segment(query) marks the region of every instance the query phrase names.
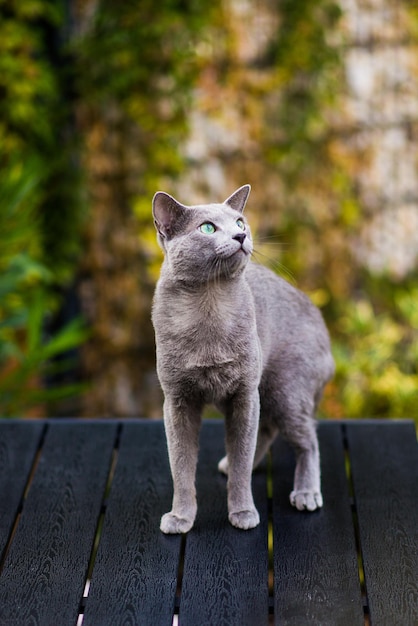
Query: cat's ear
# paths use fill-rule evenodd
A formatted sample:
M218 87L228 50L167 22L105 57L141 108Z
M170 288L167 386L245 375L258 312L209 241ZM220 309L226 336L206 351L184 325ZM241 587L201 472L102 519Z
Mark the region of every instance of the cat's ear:
M229 197L223 203L228 205L232 208L242 213L244 209L249 195L251 190L251 185L247 184L238 189Z
M154 223L158 233L161 245L164 247L164 240L170 240L183 226L188 208L180 203L167 193L159 191L154 195L153 202L153 211Z

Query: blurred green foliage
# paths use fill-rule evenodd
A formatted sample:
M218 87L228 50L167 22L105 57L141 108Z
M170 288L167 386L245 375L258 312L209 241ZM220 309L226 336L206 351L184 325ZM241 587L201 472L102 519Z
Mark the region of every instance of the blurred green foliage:
M12 168L18 162L36 161L42 169L42 175L38 183L39 201L35 210L38 222L39 256L45 264L53 269L53 279L61 285L71 281L77 256L80 250L80 232L85 210L81 195L80 177L76 154L77 142L72 122L71 101L71 78L69 70L69 60L63 33L64 3L59 0L0 0L0 168L5 169Z
M343 15L340 3L332 0L285 0L280 7L281 18L277 38L271 47L269 61L275 65L275 78L268 86L264 143L266 162L278 174L280 220L263 231L262 222L259 226L264 237L273 236L284 243L276 254L288 275L297 277L297 284L310 293L316 304L321 307L331 334L337 369L335 379L327 389L321 409L322 415L334 417L412 417L418 423L418 268L399 282L388 274L374 275L366 270L353 255L351 246L362 226L365 211L356 184L356 173L368 163L349 141L350 133L339 135L329 120L338 118L340 126L344 126L344 99L346 92L343 61L346 43L338 25ZM410 40L417 42L417 11L406 0L401 8L411 12L408 24ZM271 256L271 246L266 245L266 253Z
M116 2L112 0L101 0L93 17L79 17L81 32L73 37L70 46L73 62L73 72L82 124L89 124L89 119L107 119L108 123L116 125L125 142L126 155L113 154L112 158L124 160L127 153L132 163L126 168L136 172L135 193L131 194L131 201L138 224L140 242L147 256L160 259L155 241L155 234L150 212L150 199L164 180L167 185L183 172L185 163L180 144L187 137L188 117L193 101L192 95L199 69L198 44L217 15L220 0L162 0L157 3L152 0L137 2Z
M334 353L337 369L334 385L335 396L339 402L338 414L356 417L372 416L387 417L405 416L417 419L418 361L418 333L417 329L418 299L418 287L407 290L403 288L393 290L394 306L385 308L377 315L370 300L362 299L347 303L346 308L336 323L336 332L334 336Z
M60 19L59 4L42 0L0 0L1 31L0 44L0 89L2 96L0 100L0 144L2 148L1 158L3 164L11 155L22 154L26 149L31 152L53 142L54 130L51 124L51 111L60 103L55 73L45 53L45 39L41 24L57 25Z
M49 403L80 393L83 388L79 385L61 385L45 389L42 383L44 377L69 366L65 361L54 362L54 358L81 344L87 335L81 320L77 320L67 325L52 337L44 337L44 319L54 308L55 304L49 289L54 280L53 274L39 259L39 222L36 211L38 202L41 176L39 164L33 161L26 164L10 164L8 169L0 172L0 198L1 214L0 237L0 416L17 416L34 407L42 406L44 410Z
M282 179L289 189L306 178L318 173L318 157L321 157L323 167L331 162L327 154L329 138L329 125L326 114L327 110L338 101L339 89L342 83L342 60L341 49L329 34L337 31L342 12L340 4L334 0L283 0L280 7L280 21L277 36L270 47L270 62L274 66L276 99L272 100L270 112L271 122L265 126L270 131L265 139L267 151L266 156L279 169ZM273 126L277 132L270 133Z
M139 225L139 240L151 277L155 276L157 256L149 202L156 188L169 188L172 181L187 172L182 149L199 74L209 67L253 122L263 161L257 170L274 172L281 215L265 212L267 226L259 225L262 236L276 236L288 244L275 255L322 309L332 335L337 373L324 398L323 414L333 417L418 417L418 284L417 269L401 282L367 273L349 253L346 238L355 238L362 223L363 210L353 176L363 164L353 151L347 150L328 122L340 110L344 87L343 56L345 43L337 33L342 14L340 4L333 0L284 0L277 9L279 17L276 37L252 71L260 73L258 82L242 78L234 52L232 31L226 19L226 2L205 0L173 0L130 2L102 1L87 6L84 18L77 17L79 28L70 33L68 7L78 5L54 0L0 0L0 414L17 414L32 406L81 390L70 387L43 389L39 380L56 368L67 365L50 358L84 342L87 333L77 321L49 339L43 335L44 321L57 306L55 288L71 282L81 251L83 223L89 219L85 194L87 172L80 174L80 163L92 118L122 126L128 145L115 159L134 159L136 176L131 204ZM414 2L401 1L410 14L409 35L416 42L418 13ZM210 106L215 110L221 104L215 100Z
M55 337L44 337L46 319L58 308L56 292L72 280L80 244L80 228L85 209L79 197L78 172L73 160L75 145L71 136L68 95L64 87L66 79L65 60L61 54L60 29L63 18L63 3L50 0L0 0L0 397L0 415L19 415L35 406L46 406L50 401L79 393L82 388L76 384L45 389L42 380L58 367L53 359L85 341L86 333L79 321L64 328ZM61 361L59 369L70 365Z

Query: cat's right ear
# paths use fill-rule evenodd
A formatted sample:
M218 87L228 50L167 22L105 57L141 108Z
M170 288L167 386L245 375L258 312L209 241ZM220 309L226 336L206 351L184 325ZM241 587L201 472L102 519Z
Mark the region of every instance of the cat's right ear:
M244 209L249 195L251 190L251 185L247 184L238 189L230 196L223 203L230 206L234 209L242 213Z
M159 241L164 250L164 242L170 239L180 230L184 223L187 208L165 192L159 191L154 196L152 206L154 222L159 237Z

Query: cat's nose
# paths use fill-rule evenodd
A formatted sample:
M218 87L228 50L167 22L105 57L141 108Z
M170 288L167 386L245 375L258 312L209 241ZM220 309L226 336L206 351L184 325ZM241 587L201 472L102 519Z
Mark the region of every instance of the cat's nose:
M236 240L242 245L246 237L246 234L244 233L238 233L232 238L235 240Z

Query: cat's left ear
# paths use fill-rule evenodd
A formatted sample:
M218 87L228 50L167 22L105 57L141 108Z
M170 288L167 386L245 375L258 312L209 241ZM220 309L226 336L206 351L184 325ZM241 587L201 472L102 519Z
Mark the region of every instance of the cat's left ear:
M175 234L181 230L184 225L185 219L188 209L167 193L159 191L154 195L152 207L155 226L158 233L160 242L164 246L162 241L171 239Z
M228 205L232 208L242 213L244 209L249 195L251 190L251 185L247 184L238 189L229 197L223 203Z

